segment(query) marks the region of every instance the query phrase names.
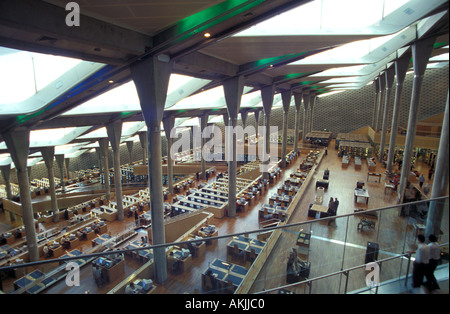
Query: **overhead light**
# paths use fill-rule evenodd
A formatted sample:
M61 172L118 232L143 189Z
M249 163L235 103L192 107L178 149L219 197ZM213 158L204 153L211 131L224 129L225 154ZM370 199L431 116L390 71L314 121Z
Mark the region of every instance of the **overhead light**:
M211 34L209 32L205 32L207 33L204 33L204 37L207 38L211 37Z
M109 80L110 85L111 84L115 82L113 80Z

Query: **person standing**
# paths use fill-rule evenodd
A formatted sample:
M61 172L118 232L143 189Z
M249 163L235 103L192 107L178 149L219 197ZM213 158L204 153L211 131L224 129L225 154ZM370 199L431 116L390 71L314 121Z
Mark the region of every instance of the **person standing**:
M433 174L433 170L434 169L430 168L428 174L428 179L431 180Z
M430 256L427 275L426 276L427 280L425 284L424 284L428 289L432 291L433 290L440 289L440 288L434 275L434 271L435 271L440 260L440 248L437 242L437 238L434 234L430 234L432 235L429 235L429 239L430 243L428 245L430 249Z
M425 236L421 234L417 237L419 242L418 246L415 259L413 263L413 274L412 272L413 285L412 283L413 288L419 288L423 283L423 279L426 273L428 267L430 256L430 247L425 244Z
M328 205L327 216L331 217L336 215L336 205L333 199L333 197L330 197L329 203ZM329 219L328 224L329 227L333 221L335 224L335 219Z

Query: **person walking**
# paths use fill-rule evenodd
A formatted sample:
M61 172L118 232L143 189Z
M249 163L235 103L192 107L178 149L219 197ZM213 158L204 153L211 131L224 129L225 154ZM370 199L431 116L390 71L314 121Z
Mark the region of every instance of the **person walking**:
M440 260L440 248L437 242L437 238L434 234L430 234L429 237L430 244L429 242L428 246L430 249L430 256L426 277L427 280L424 285L431 291L435 290L440 288L436 279L434 275L434 271L435 271Z
M421 189L425 181L425 178L423 174L421 174L419 178L419 185Z

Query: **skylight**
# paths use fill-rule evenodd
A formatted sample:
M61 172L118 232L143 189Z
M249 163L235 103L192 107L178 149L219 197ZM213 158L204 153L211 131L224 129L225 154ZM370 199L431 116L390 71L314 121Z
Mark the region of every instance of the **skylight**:
M314 0L289 11L285 12L234 35L235 37L250 36L282 36L305 35L341 35L346 34L350 35L363 34L384 35L396 32L426 15L439 5L447 1L441 0L347 0Z
M64 115L94 114L114 112L141 111L140 101L136 89L134 82L130 81L88 101L63 114ZM171 74L168 89L165 107L166 108L170 107L185 97L197 91L210 82L210 80L200 79L188 76L176 74Z
M0 47L0 74L8 73L8 75L0 75L0 104L7 104L20 102L27 99L43 89L59 77L83 61L64 57L22 51Z

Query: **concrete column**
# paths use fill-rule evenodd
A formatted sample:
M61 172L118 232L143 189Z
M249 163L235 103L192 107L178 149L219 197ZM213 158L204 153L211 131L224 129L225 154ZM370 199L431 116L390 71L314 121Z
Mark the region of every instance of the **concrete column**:
M236 182L237 172L236 135L234 131L237 123L237 117L240 109L240 105L244 87L244 76L237 76L225 80L223 83L224 94L226 102L228 115L229 117L228 126L232 127L231 134L229 134L229 141L226 141L225 151L228 162L228 205L227 215L230 217L235 217L236 213ZM231 152L227 155L227 151Z
M147 150L149 167L149 185L151 209L152 231L152 245L165 244L164 208L163 204L164 200L162 183L161 142L161 124L163 116L168 86L172 68L172 61L167 62L161 61L155 56L153 56L134 63L130 66L131 74L135 84L139 99L144 119L147 126ZM154 275L156 283L163 284L167 279L167 275L166 252L165 247L153 248L154 256Z
M396 143L398 129L399 111L400 107L401 95L403 84L410 61L411 54L409 53L401 58L395 61L396 81L396 85L395 98L393 108L390 139L387 166L387 172L391 173L393 168Z
M129 155L129 164L131 165L133 161L132 158L132 154L133 146L134 142L132 141L126 141L126 144Z
M375 128L374 130L377 132L380 130L381 118L383 110L383 98L385 89L386 81L384 73L381 73L379 77L378 84L379 82L379 92L378 103Z
M447 98L442 126L440 141L436 163L431 194L431 198L435 198L447 195L449 180L449 163L448 165L449 147L449 94L448 92ZM428 235L433 234L438 237L440 233L440 228L445 207L445 200L438 201L430 201L427 217L426 228L425 232L428 239Z
M270 115L273 104L274 95L275 89L275 85L270 85L262 88L261 91L264 115L264 120L265 132L264 136L263 155L263 161L264 159L263 165L265 165L263 173L263 179L269 179L268 167L270 160L269 156L270 144Z
M389 106L391 91L392 84L394 80L395 72L395 68L391 67L385 71L385 82L386 82L385 86L386 90L385 91L385 99L383 116L382 123L382 128L380 144L380 148L379 161L382 162L384 157L384 150L386 139L387 125Z
M122 121L118 120L107 124L106 127L109 140L110 141L113 153L114 180L115 192L117 215L119 221L123 221L124 217L123 201L121 176L120 161L120 155L119 151L122 126Z
M304 112L303 119L302 134L302 138L303 144L304 144L306 140L306 136L308 132L307 125L307 115L308 111L309 103L310 96L309 93L304 93L302 94L303 98Z
M27 166L27 161L29 149L29 130L20 129L5 133L3 135L7 148L15 165L17 173L18 182L20 190L20 199L22 207L22 212L23 220L26 232L27 245L30 262L39 261L39 255L37 241L30 190Z
M108 150L108 139L106 138L100 138L98 141L100 146L100 150L102 154L103 160L103 164L104 172L103 170L105 189L105 193L107 201L111 200L111 190L109 178L109 171Z
M147 132L139 132L139 138L141 145L141 146L143 150L143 165L146 165L148 161L147 160Z
M65 189L65 179L64 181L65 175L64 176L65 168L65 162L64 155L55 155L55 158L58 164L59 169L60 173L60 180L61 190L64 191Z
M300 112L302 99L302 95L303 94L295 92L297 93L294 93L295 111L295 126L294 145L294 151L297 152L298 150L298 144L299 138L298 133L299 135L300 119Z
M248 110L243 110L240 112L242 123L243 128L244 130L247 124Z
M164 119L163 120L163 124L166 137L168 143L167 160L167 169L168 183L168 187L169 193L173 195L173 163L171 155L171 149L173 144L173 140L170 136L171 131L174 127L175 118L173 117L169 117Z
M398 193L398 201L403 202L404 193L409 176L411 164L411 159L414 146L414 141L416 132L419 107L419 98L421 91L421 87L426 67L435 41L434 36L426 39L415 42L412 46L412 51L414 70L414 78L409 112L408 125L406 137L400 182Z
M202 135L201 139L201 177L202 179L206 179L206 163L205 156L203 156L203 147L205 146L206 140ZM207 126L208 118L209 117L207 113L204 113L201 117L200 121L201 125L201 135L204 132Z
M99 169L100 173L103 173L103 168L102 155L101 148L99 147L97 147L95 148L99 164Z
M59 210L58 206L55 186L54 167L54 155L55 149L52 145L52 147L44 147L40 149L45 163L47 168L48 173L49 185L49 190L51 198L51 204L53 215L53 222L59 222L59 216L58 212Z
M11 188L10 173L11 165L9 164L5 165L0 166L0 169L3 177L5 181L5 187L6 191L7 199L12 200L13 197ZM9 212L9 217L11 221L15 221L15 214L11 212Z
M10 172L11 166L9 163L8 165L4 165L0 166L0 169L3 177L5 181L5 186L7 197L7 199L11 200L13 196L12 194L10 178Z
M65 164L67 176L68 179L70 179L70 169L69 171L70 158L65 158Z
M310 112L309 119L308 132L312 132L313 130L313 109L315 104L316 96L314 93L310 95L310 103L309 101Z
M255 120L255 128L256 136L256 140L259 141L259 136L260 136L258 131L259 123L259 119L261 110L259 109L254 112ZM257 142L257 145L259 145L259 142Z
M379 81L378 83L379 77L378 77L374 79L373 84L375 92L374 105L373 111L372 122L371 126L374 131L376 128L376 123L378 108L377 108L378 103L379 89Z
M287 135L288 123L288 117L289 109L292 97L292 93L290 89L289 91L282 92L282 96L283 114L283 133L282 148L281 161L282 159L281 166L283 168L287 167L286 166Z

